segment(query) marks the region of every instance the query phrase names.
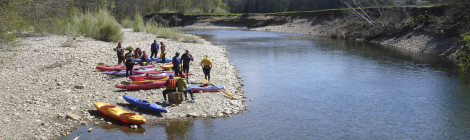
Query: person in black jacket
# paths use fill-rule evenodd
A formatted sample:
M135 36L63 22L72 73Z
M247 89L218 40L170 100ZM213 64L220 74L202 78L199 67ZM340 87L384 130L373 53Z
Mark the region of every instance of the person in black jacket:
M186 82L189 83L189 71L190 61L193 61L193 57L189 52L189 50L185 50L185 53L181 56L181 60L183 65L182 72L186 74Z

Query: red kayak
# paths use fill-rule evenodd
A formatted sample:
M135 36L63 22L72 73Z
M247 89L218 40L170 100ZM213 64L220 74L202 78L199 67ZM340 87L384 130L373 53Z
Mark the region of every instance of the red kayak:
M163 87L166 81L153 81L153 82L141 84L126 84L118 85L114 86L117 88L126 89L132 89L136 90L141 89L151 89Z
M129 76L129 77L132 81L136 81L151 80L156 80L169 77L169 73L164 73L162 74L153 75L137 76Z
M124 65L114 65L112 66L97 66L96 69L103 71L113 71L122 70L126 70L126 66ZM151 68L155 66L153 65L148 65L142 66L138 65L134 65L133 69L146 68Z

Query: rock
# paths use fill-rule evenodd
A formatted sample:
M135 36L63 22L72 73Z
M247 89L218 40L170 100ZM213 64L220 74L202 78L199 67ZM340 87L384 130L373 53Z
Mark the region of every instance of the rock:
M253 99L250 99L250 101L253 101Z
M68 114L67 113L66 118L74 120L79 120L80 118L81 117L75 114Z
M88 131L90 134L93 130L93 128L89 128Z
M98 122L94 122L94 125L99 125L99 123Z
M130 125L131 128L136 129L139 127L136 125Z
M189 113L185 115L187 116L185 117L194 117L192 118L197 117L199 116L195 113Z
M65 83L61 82L57 82L56 84L57 86L61 86Z
M109 125L111 125L113 123L111 122L105 122Z
M74 88L77 89L84 89L85 87L85 85L75 85Z
M71 109L72 111L76 109L78 107L73 106L75 107L70 107L70 111Z

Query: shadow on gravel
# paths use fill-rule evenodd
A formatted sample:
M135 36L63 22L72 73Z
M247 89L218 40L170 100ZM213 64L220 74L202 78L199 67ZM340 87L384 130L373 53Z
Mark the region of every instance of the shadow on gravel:
M140 114L153 115L159 117L163 117L160 112L154 112L138 108L130 104L124 103L117 103L117 105L121 106L127 110L129 110L131 112L135 112Z
M124 126L129 126L129 124L127 124L118 120L112 118L104 115L100 112L97 110L89 110L87 111L91 114L90 115L97 117L95 118L103 118L104 120L104 121L108 122L112 122L114 124L123 126L126 125Z

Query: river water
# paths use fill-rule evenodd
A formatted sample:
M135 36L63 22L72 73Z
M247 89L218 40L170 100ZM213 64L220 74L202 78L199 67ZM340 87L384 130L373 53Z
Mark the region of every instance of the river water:
M445 58L401 51L361 42L338 40L294 34L237 30L203 30L186 32L198 35L215 44L227 46L230 59L239 69L239 75L243 80L249 110L228 118L210 119L200 119L192 121L173 121L151 126L147 124L136 130L121 126L103 124L96 126L84 126L63 139L72 139L79 135L83 139L248 139L466 139L470 138L470 80L468 75L456 72L455 64ZM89 127L94 128L93 134L87 132Z

